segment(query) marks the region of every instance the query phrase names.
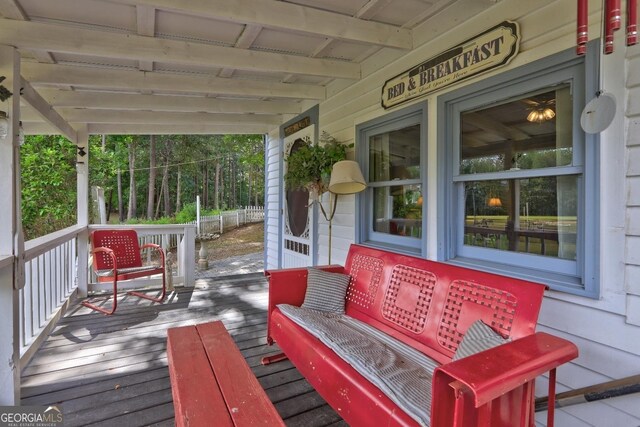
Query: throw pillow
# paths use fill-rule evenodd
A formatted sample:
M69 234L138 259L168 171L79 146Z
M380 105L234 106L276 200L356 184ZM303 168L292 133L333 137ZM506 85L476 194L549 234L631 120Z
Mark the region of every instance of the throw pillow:
M307 285L303 308L313 309L328 312L344 313L345 299L346 291L351 277L345 274L328 272L313 268L308 268L308 274Z
M512 341L508 338L504 338L489 326L480 320L476 320L469 328L466 332L453 357L454 361L497 346Z

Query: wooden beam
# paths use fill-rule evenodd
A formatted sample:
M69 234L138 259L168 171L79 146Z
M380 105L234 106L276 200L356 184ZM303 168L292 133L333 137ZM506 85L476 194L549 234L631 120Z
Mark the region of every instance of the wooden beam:
M0 16L16 20L27 21L29 20L26 14L20 5L14 0L0 0ZM55 61L50 53L43 51L39 50L35 50L30 52L39 62L51 63L55 63Z
M203 134L207 135L220 134L264 134L271 131L276 127L265 125L241 125L221 124L217 125L205 124L187 124L169 125L149 124L145 125L137 124L92 124L88 126L90 134L112 134L135 135L171 135L194 134Z
M153 37L155 36L155 19L156 9L148 6L140 5L136 7L137 29L137 35ZM141 71L153 71L154 66L153 61L145 60L140 60L138 66Z
M89 123L158 124L251 124L269 125L274 128L282 123L281 115L251 114L236 114L168 112L142 111L128 111L68 108L58 108L59 113L70 122L77 123ZM25 114L24 121L29 121L30 117Z
M29 82L23 76L22 81L22 98L30 105L34 108L43 119L54 127L60 130L61 134L75 144L77 141L77 133L74 128L55 111L52 106L47 103L36 91Z
M147 90L155 92L224 95L251 97L297 98L321 100L325 98L325 88L312 85L277 83L258 81L227 79L210 76L196 76L190 75L108 69L93 67L22 62L22 73L34 86L49 85L66 86L70 85L95 89L113 89L138 91Z
M282 100L267 101L232 99L221 99L197 96L141 95L137 94L89 91L71 91L42 88L37 91L54 107L66 107L99 109L163 111L186 112L232 113L285 114L297 114L301 112L300 104L294 101Z
M225 67L262 72L276 72L358 80L360 76L360 65L344 61L321 59L242 49L199 43L142 36L131 34L108 32L68 26L5 19L0 21L0 44L13 45L20 49L29 49L135 60L159 61L172 63L187 64L216 68Z
M268 0L191 0L187 2L179 0L114 0L122 3L134 5L143 4L168 11L261 26L278 30L294 31L354 42L408 50L412 49L412 34L410 30L387 24L359 19L341 14L280 1Z

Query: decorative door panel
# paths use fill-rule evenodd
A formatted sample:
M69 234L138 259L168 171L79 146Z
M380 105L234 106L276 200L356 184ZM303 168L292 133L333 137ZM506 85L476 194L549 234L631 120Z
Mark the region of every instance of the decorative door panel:
M311 266L313 262L314 238L314 209L309 204L309 192L305 189L297 189L293 190L285 188L282 219L283 241L283 252L282 268ZM315 126L311 125L283 139L285 160L289 154L298 150L304 143L305 138L314 139L315 133ZM285 161L283 167L283 177L287 170L287 162ZM284 178L281 185L284 185Z

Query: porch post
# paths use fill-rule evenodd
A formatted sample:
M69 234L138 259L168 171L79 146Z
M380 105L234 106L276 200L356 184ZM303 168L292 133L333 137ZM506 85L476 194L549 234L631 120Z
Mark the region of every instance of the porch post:
M19 146L18 135L20 112L19 108L21 79L20 74L20 58L16 48L9 46L0 46L0 76L7 78L0 84L13 93L12 97L0 103L0 110L6 111L9 121L9 130L6 138L0 138L0 184L3 188L0 192L0 215L0 259L9 257L14 260L0 271L0 405L18 405L20 401L20 361L19 322L19 288L24 285L24 276L19 268L18 261L23 254L24 248L21 232L19 184Z
M87 126L83 125L81 128L77 129L77 157L76 161L77 179L77 224L86 228L78 235L77 247L78 249L78 263L77 270L78 292L78 297L86 297L88 292L88 280L89 276L88 271L89 233L88 234L89 216L89 136Z

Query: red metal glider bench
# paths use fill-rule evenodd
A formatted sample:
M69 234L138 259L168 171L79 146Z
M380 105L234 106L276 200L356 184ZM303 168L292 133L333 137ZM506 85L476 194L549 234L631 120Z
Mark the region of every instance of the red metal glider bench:
M175 413L176 426L205 427L214 426L285 426L282 420L222 323L216 321L192 326L172 328L168 329L167 352Z
M504 427L534 426L534 378L549 371L549 401L554 403L556 367L577 357L579 351L572 342L541 332L534 332L545 286L535 283L356 245L352 245L344 267L330 266L322 269L350 274L345 307L346 315L366 323L427 355L439 364L433 374L431 390L432 396L430 425L434 427L451 426L469 427L478 426ZM299 306L304 302L308 269L269 270L268 343L277 342L284 353L328 403L352 426L395 425L417 426L417 422L375 386L322 342L286 316L276 305L283 304ZM467 329L478 318L511 342L453 361L453 356ZM547 424L553 426L553 409L550 405ZM271 363L279 358L271 358L262 363Z
M91 240L94 270L99 282L113 282L113 301L111 310L106 309L88 300L83 301L82 305L103 313L109 315L113 314L117 308L117 299L118 281L150 276L160 274L162 275L162 289L160 297L153 297L137 291L129 291L128 294L134 296L150 300L154 302L162 302L166 294L165 252L158 244L148 243L140 246L136 231L129 229L111 229L109 230L97 230L92 233ZM157 261L148 265L143 265L141 254L143 249L153 249L157 254Z

